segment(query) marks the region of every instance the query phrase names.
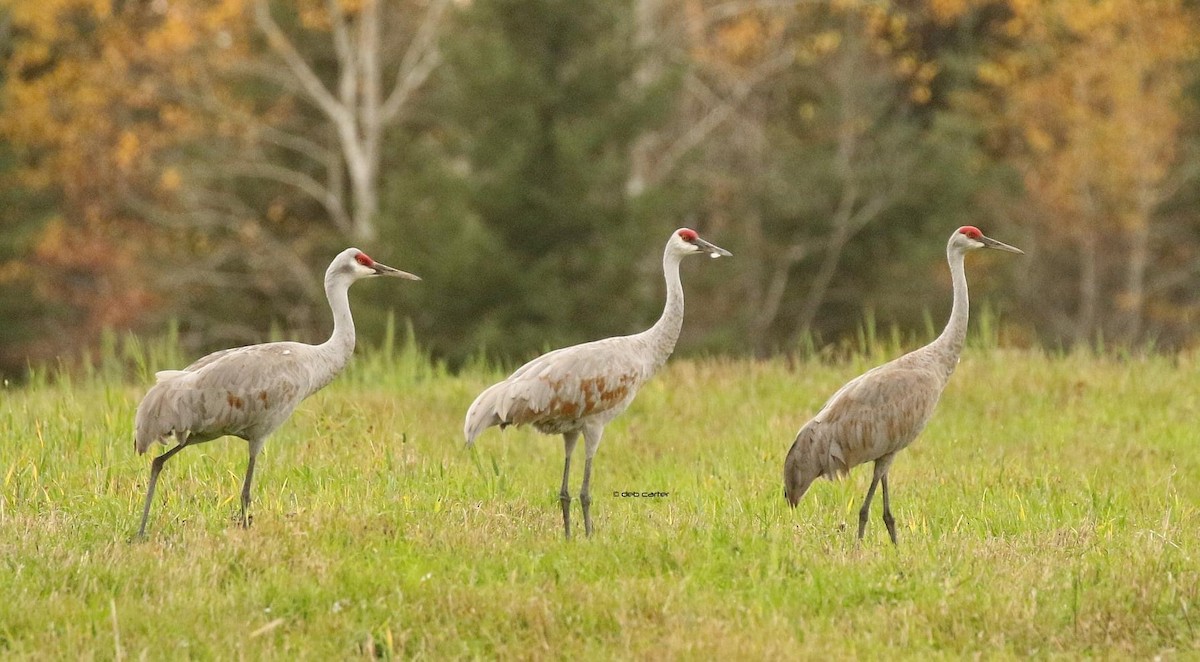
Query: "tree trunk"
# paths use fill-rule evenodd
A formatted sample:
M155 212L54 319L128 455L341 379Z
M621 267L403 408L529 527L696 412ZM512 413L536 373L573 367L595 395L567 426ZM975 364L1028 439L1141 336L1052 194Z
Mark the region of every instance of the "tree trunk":
M329 89L272 17L268 0L256 0L254 10L256 23L304 96L322 111L333 128L349 182L350 204L341 204L340 209L350 208L350 234L355 241L370 242L377 236L378 186L383 132L394 123L414 90L420 87L440 61L436 38L441 19L449 0L433 0L398 66L392 89L384 96L382 82L381 8L378 0L364 0L353 22L347 19L340 0L329 1L331 35L337 57L338 77L335 89ZM327 196L342 197L340 177L331 175L328 182L339 189L326 191Z
M1138 342L1143 331L1146 295L1145 290L1146 274L1149 262L1150 245L1150 219L1153 208L1153 196L1144 182L1139 187L1137 198L1137 215L1134 226L1129 233L1129 253L1127 265L1124 309L1126 341L1131 343Z
M1084 344L1096 339L1097 332L1096 322L1099 298L1099 286L1098 243L1095 233L1085 228L1078 242L1080 259L1079 298L1079 307L1075 332L1075 343Z
M635 32L633 47L643 53L643 58L637 68L634 78L635 83L640 90L644 90L651 85L660 74L662 69L662 58L657 52L652 54L649 51L656 35L656 27L663 0L635 0L634 7ZM629 171L626 183L626 193L631 197L635 197L643 193L651 176L651 160L658 143L658 137L654 131L644 131L634 140L630 149Z

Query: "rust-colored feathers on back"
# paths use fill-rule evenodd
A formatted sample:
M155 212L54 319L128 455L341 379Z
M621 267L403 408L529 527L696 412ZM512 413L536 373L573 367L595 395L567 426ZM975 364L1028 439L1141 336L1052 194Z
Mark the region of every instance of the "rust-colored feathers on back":
M323 362L312 347L298 343L280 342L223 350L200 359L182 370L162 371L156 374L157 381L138 406L135 419L135 449L140 455L156 442L163 442L173 434L178 440L185 434L193 444L229 435L250 439L264 436L281 424L307 395L324 385L323 375L336 373L332 366L322 371Z
M506 379L488 388L477 397L468 410L463 432L469 445L488 427L531 424L543 433L554 434L581 429L583 420L595 417L610 419L622 411L652 371L631 356L624 346L627 337L603 340L554 351L527 363Z

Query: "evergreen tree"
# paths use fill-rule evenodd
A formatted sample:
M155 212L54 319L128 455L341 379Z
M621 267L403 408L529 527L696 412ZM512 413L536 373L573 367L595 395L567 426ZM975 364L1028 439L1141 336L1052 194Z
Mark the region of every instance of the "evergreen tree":
M439 319L430 321L434 349L451 356L480 350L519 358L546 347L629 331L646 322L628 305L635 261L658 245L644 236L666 235L671 220L652 230L638 228L625 192L630 145L651 114L644 92L631 83L639 55L632 46L629 3L621 0L481 0L464 9L450 35L433 121L441 126L433 148L458 176L458 184L441 181L434 171L427 183L437 186L437 223L412 233L431 255L430 274L441 286L423 293ZM394 184L392 200L403 204L407 185ZM420 211L412 211L413 223L420 223Z

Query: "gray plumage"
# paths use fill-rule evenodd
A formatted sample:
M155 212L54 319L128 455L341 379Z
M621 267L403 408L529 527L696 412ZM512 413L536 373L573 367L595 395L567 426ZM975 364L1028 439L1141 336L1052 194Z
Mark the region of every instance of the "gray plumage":
M468 446L488 427L529 424L542 433L563 435L565 455L562 484L560 492L565 537L570 538L570 494L568 489L571 455L581 433L584 437L586 454L584 474L580 495L586 533L592 535L590 481L593 457L600 443L604 426L628 407L639 389L666 361L672 352L680 332L684 313L683 291L679 276L679 263L686 255L707 253L714 257L731 253L702 239L692 230L683 228L673 232L664 249L663 266L667 289L666 305L659 320L647 331L633 335L604 339L552 351L525 364L506 379L484 390L469 407L465 420L464 433Z
M940 396L959 360L967 331L969 306L964 264L965 252L980 248L990 248L1019 253L1023 251L986 237L972 226L965 226L952 233L947 246L947 256L953 279L953 304L949 322L937 339L925 346L871 370L845 384L798 433L785 461L784 474L784 493L793 509L815 479L822 476L832 479L863 463L874 461L874 475L859 514L858 539L863 537L872 499L878 484L883 487L883 519L892 542L896 543L894 520L890 510L888 471L896 453L907 447L920 433L932 415Z
M156 373L157 382L139 404L135 418L135 450L143 455L154 442L164 443L173 435L178 444L154 459L138 536L143 536L158 476L165 461L184 447L231 435L249 441L249 460L241 497L243 523L247 523L246 512L255 461L267 437L280 426L302 400L329 384L348 362L355 346L355 330L347 296L351 283L363 278L382 275L420 280L413 275L376 262L357 249L351 248L339 253L325 273L325 290L334 317L334 329L329 340L316 346L297 342L276 342L228 349L209 354L181 370L167 370Z

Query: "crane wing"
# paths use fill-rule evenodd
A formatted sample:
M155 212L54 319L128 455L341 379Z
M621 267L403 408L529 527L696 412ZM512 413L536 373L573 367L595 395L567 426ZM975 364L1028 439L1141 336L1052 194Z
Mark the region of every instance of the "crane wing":
M225 435L245 436L268 432L285 419L299 402L312 391L311 350L306 344L284 342L236 348L207 356L181 371L163 371L137 408L135 441L138 452L144 452L150 444L174 433L186 433L197 442Z
M606 411L625 401L645 378L642 364L621 350L621 344L608 339L551 352L525 365L506 381L508 385L496 411L502 419L515 424L528 423L547 418L580 418Z
M525 364L505 380L487 389L477 398L468 411L465 431L469 442L490 424L517 425L555 421L573 421L605 412L627 403L652 370L624 345L629 340L624 337L601 340L552 351Z
M828 445L830 467L843 472L860 463L873 460L904 448L919 434L933 413L945 382L935 370L891 363L872 370L851 381L835 393L810 423L815 438Z
M252 345L221 350L211 353L198 359L181 370L184 372L195 372L206 366L214 363L224 357L239 352L252 352L255 347L260 347L265 345L254 346Z

